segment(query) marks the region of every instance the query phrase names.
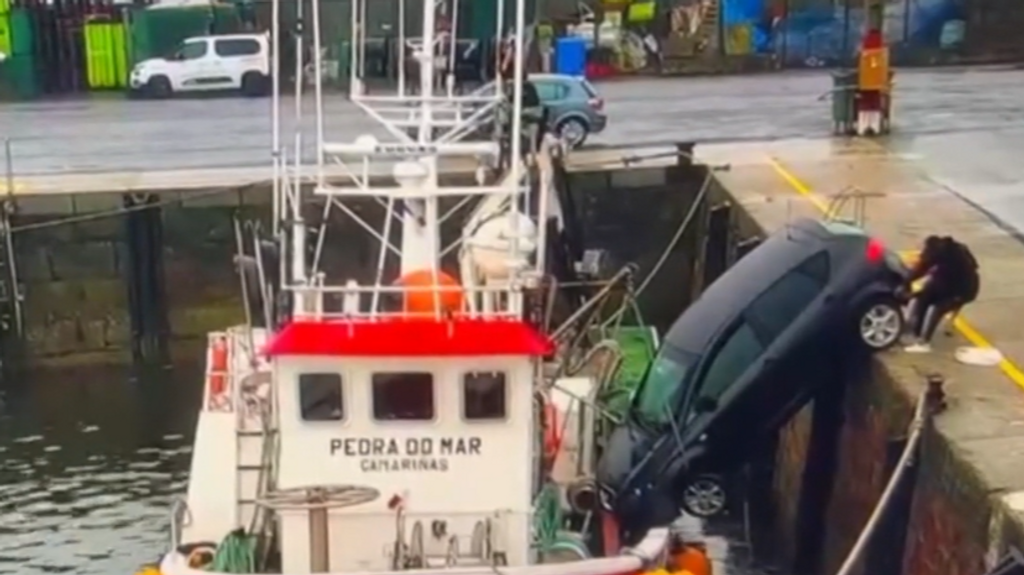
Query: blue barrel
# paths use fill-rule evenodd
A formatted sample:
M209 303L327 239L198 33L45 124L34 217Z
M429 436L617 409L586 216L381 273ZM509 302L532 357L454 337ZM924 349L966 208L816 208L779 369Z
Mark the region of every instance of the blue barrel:
M562 37L555 40L554 61L554 73L577 76L581 76L585 74L587 47L584 39L577 37Z

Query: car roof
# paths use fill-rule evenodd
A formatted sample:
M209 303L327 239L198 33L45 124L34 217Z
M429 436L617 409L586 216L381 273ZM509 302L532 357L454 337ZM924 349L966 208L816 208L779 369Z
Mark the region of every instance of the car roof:
M664 339L665 343L683 351L700 354L714 341L718 333L749 307L754 300L777 280L808 257L824 248L827 241L834 237L820 222L806 217L793 222L771 235L752 252L738 261L705 290L698 299L689 306L670 328Z
M533 81L538 80L552 80L566 82L581 83L586 79L583 77L564 74L538 73L532 73L528 75L528 79Z
M259 41L267 39L266 34L258 33L251 33L247 34L218 34L187 37L184 41L201 40L221 40L250 39Z

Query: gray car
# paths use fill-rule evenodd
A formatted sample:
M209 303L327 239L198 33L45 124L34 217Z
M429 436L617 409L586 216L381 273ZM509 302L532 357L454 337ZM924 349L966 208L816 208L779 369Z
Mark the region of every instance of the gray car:
M579 147L591 133L599 133L605 129L607 122L607 117L603 109L604 102L595 89L585 78L558 74L530 74L527 79L535 86L539 97L547 112L548 128L561 137L572 147Z

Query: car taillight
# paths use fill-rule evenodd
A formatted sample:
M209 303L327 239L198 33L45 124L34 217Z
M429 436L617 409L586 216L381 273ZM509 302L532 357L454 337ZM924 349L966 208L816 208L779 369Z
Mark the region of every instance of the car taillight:
M877 263L883 261L886 251L886 249L883 243L876 239L869 239L866 247L865 256L870 263Z
M592 98L587 102L591 108L596 111L602 111L604 102L601 98Z

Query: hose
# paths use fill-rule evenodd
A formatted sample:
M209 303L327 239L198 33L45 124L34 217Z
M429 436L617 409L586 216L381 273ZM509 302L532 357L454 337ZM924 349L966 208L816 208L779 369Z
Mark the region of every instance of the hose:
M225 573L251 573L255 571L255 538L246 534L240 529L228 534L217 548L213 560L208 569L210 571Z
M549 553L557 551L570 551L583 559L590 558L590 553L583 541L562 530L563 522L563 512L561 504L561 495L557 485L547 481L538 494L534 503L536 543L541 553Z
M548 482L541 489L534 502L535 525L534 525L537 544L542 552L550 551L559 540L559 535L563 521L563 515L558 487L554 483Z

